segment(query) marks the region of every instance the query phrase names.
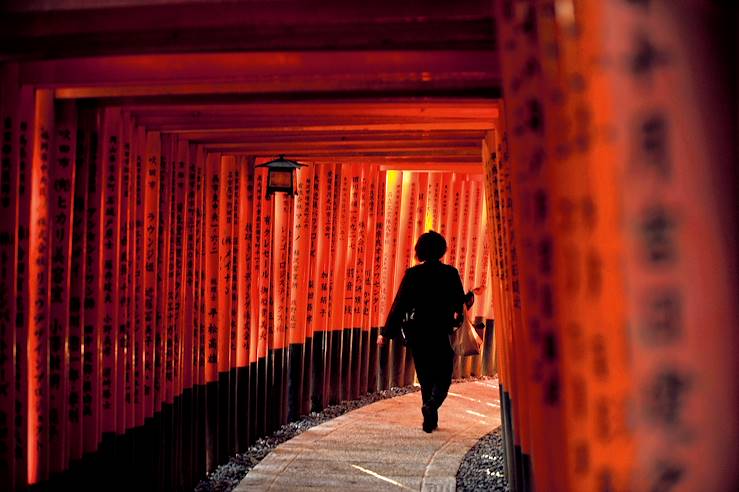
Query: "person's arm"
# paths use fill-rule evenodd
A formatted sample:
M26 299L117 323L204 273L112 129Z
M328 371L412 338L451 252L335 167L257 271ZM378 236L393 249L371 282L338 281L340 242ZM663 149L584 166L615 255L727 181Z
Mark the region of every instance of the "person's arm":
M385 338L394 338L398 336L400 331L400 325L401 319L408 307L408 303L411 291L411 281L409 271L407 269L402 280L397 293L388 314L385 324L381 329L377 342L381 347L385 342Z
M456 268L452 267L451 280L451 288L450 292L452 303L456 318L454 319L460 320L463 314L463 310L467 300L467 296L465 295L460 275ZM458 320L457 324L449 328L452 330L454 326L459 326L460 323Z

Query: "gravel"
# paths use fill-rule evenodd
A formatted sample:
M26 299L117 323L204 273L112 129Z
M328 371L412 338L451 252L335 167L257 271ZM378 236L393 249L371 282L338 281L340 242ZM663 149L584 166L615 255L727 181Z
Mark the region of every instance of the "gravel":
M416 386L396 387L365 395L356 400L346 401L327 407L321 412L313 412L281 427L271 435L260 438L244 452L231 457L228 463L219 466L195 487L196 492L231 492L251 469L255 466L280 444L315 426L353 410L380 400L396 397L421 390L417 385ZM503 476L502 453L502 443L499 429L481 439L475 447L467 453L458 472L457 479L458 490L507 490ZM459 379L453 382L465 382L492 379L489 377ZM502 483L499 489L487 484ZM476 463L480 463L480 470L476 469ZM499 471L500 477L495 476Z
M508 485L504 473L504 464L502 428L501 427L482 437L473 448L468 451L463 460L457 473L456 482L458 491L474 491L478 490L493 491L508 491Z

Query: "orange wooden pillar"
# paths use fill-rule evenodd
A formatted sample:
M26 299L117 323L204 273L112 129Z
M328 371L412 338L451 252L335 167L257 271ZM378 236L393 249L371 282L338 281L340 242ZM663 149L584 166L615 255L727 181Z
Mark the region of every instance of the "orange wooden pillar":
M270 322L271 335L270 360L271 366L270 399L270 431L276 429L287 421L287 403L286 392L287 380L285 371L286 367L286 347L288 331L289 288L290 268L290 232L292 228L292 202L289 196L283 193L277 193L270 198L274 205L273 215L272 273L270 277L272 281L272 296L273 316Z
M250 442L250 407L249 403L251 366L250 356L252 308L254 301L252 297L251 286L255 279L252 269L252 245L254 226L252 213L254 201L254 160L249 158L241 157L238 162L240 173L240 186L238 240L238 286L237 309L236 368L236 394L235 409L237 433L236 438L236 450L244 450Z
M522 346L513 348L515 361L525 360L525 350L533 356L526 363L535 369L530 380L527 372L519 364L513 377L521 384L514 384L524 392L530 387L529 405L541 412L533 416L537 424L530 458L521 453L514 461L514 489L521 490L530 488L533 474L533 487L547 487L553 490L568 490L569 482L556 470L566 469L570 456L560 451L550 443L562 443L565 438L565 417L562 392L563 384L561 367L562 329L557 316L563 293L556 291L553 264L560 250L554 226L551 188L555 171L548 152L545 119L545 102L540 98L546 88L541 74L542 62L537 33L539 13L535 2L520 2L514 6L501 4L497 12L500 19L501 60L503 69L503 83L506 94L505 119L508 143L506 150L510 160L512 198L516 213L515 232L522 290L523 322L529 337L513 337L513 342ZM525 401L516 401L514 396L513 404L514 424L529 425L521 419L527 410L520 407ZM531 471L525 466L530 460Z
M334 164L320 164L314 178L317 182L318 193L317 198L317 205L312 212L316 222L317 234L317 246L311 268L311 276L314 283L315 297L311 319L312 323L311 358L311 411L320 411L327 404L326 389L329 342L329 328L331 308L330 300L331 294L330 274L332 262L333 226L336 208L335 203L335 188L337 168Z
M311 225L313 216L312 209L314 196L313 179L314 167L297 170L296 185L297 196L290 199L293 203L292 227L290 233L291 243L289 260L290 264L289 277L286 281L289 294L289 303L287 307L287 343L285 347L286 353L286 397L287 421L295 420L300 416L303 405L303 391L307 389L303 379L308 376L304 369L309 368L304 362L309 339L307 328L312 319L309 319L308 306L310 302L312 316L315 293L314 283L310 275L311 259L311 252L315 252L313 243L313 234Z
M67 422L69 392L69 353L66 348L69 335L71 294L70 285L72 254L72 231L75 184L75 161L77 126L77 112L74 103L57 103L55 107L55 117L53 141L53 163L51 170L50 188L53 194L49 204L50 228L50 259L51 275L49 300L50 304L49 355L49 399L50 403L49 416L49 474L65 471L69 465Z
M344 281L347 269L347 246L349 234L349 208L351 188L351 167L345 166L338 166L335 177L334 202L336 209L334 216L334 230L331 248L333 267L330 272L329 283L331 294L329 301L329 327L331 332L328 344L327 372L328 400L330 404L337 403L343 398L343 378L347 376L342 373L342 352L343 316L345 301L345 285Z
M233 222L234 216L233 195L235 174L237 166L235 157L230 155L222 155L218 164L219 168L218 239L217 307L217 366L218 378L217 389L217 426L217 463L223 462L229 454L229 444L230 422L229 417L230 397L229 393L230 383L231 329L231 293L233 281Z
M378 319L380 326L384 324L395 294L394 285L396 254L398 250L398 234L400 215L400 201L402 190L402 184L403 176L401 171L387 171L384 201L384 214L385 220L384 225L381 274ZM391 343L387 343L379 352L379 389L386 389L391 383L391 371L389 365L389 355L392 350Z
M383 247L385 224L385 193L387 180L385 171L378 171L376 175L376 191L374 197L373 219L369 224L374 230L374 238L372 248L372 287L370 297L370 307L369 320L370 326L369 343L368 391L375 391L379 390L382 384L380 362L380 352L377 348L376 342L381 324L386 321L380 317L382 284L383 254Z
M608 176L622 184L615 197L621 208L609 203L606 212L620 218L627 332L605 344L603 361L616 363L607 372L622 370L625 350L632 360L628 422L633 430L633 466L628 483L623 478L631 462L621 452L612 467L604 458L623 442L619 402L601 394L609 439L597 452L596 461L616 486L624 482L633 490L672 488L684 490L736 490L739 423L736 344L739 324L737 266L737 223L736 110L729 103L736 95L731 62L727 63L720 56L735 52L728 48L736 20L723 17L732 11L704 1L665 5L652 3L581 5L591 45L584 48L623 63L598 66L585 76L596 124L608 120L612 129L611 139L601 138L593 152L593 162L605 157L613 167L607 176L594 174L595 190L606 190ZM625 382L614 376L611 387L623 396ZM605 240L612 230L598 222L597 234Z
M219 332L218 289L218 269L220 234L219 224L220 210L222 202L220 190L221 171L220 166L220 154L208 154L205 163L205 179L204 183L205 207L203 259L204 263L204 323L205 327L204 342L205 371L204 376L206 399L206 430L205 437L206 469L210 470L214 468L217 462L217 448L218 396L217 392L218 366L218 336Z

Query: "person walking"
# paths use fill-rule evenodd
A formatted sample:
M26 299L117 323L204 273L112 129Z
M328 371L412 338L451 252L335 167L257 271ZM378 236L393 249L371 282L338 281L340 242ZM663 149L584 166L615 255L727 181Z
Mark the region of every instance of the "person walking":
M420 236L415 246L416 257L421 263L406 270L377 342L380 347L385 346L387 339L397 338L402 333L411 352L421 388L422 400L423 430L429 433L438 427L438 410L446 398L452 379L454 354L450 342L450 335L461 318L463 304L472 302L472 293L465 295L459 273L457 269L440 261L447 249L446 241L442 235L432 230ZM404 319L412 319L404 324Z

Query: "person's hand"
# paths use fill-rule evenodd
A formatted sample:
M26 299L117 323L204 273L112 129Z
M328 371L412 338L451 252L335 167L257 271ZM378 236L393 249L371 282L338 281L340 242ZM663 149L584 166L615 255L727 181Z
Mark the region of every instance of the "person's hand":
M377 345L378 347L382 347L385 345L386 341L385 337L382 335L378 335L377 341Z
M480 295L482 294L484 290L484 286L482 286L472 289L472 292L476 295Z

